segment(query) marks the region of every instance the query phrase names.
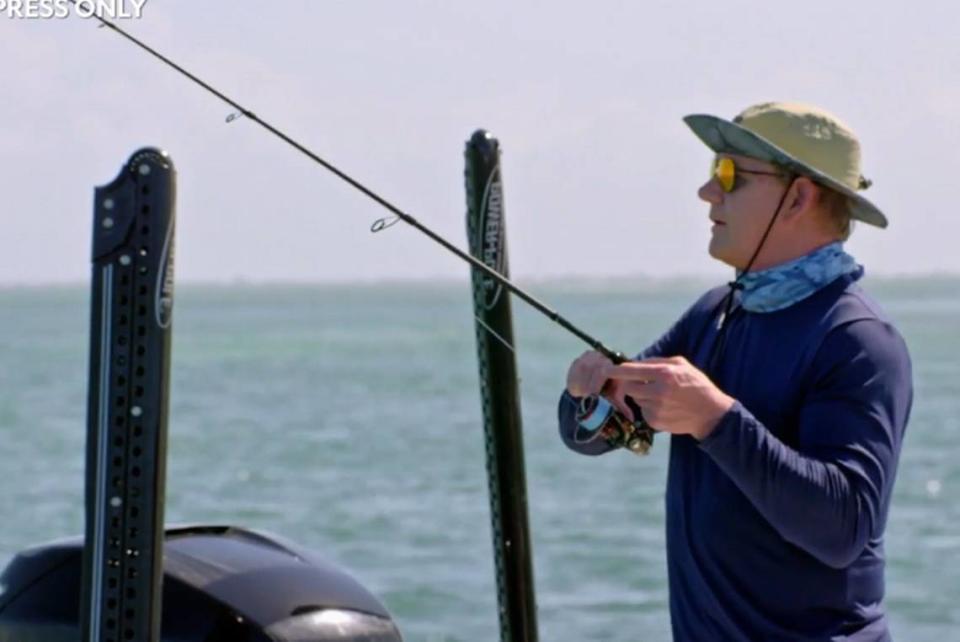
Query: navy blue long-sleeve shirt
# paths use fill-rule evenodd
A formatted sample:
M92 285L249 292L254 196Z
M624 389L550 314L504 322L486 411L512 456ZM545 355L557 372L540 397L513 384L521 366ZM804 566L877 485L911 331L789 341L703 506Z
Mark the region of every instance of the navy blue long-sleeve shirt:
M727 287L710 290L659 340L639 356L683 356L709 374L718 387L738 401L702 443L689 436L671 436L666 497L667 556L673 633L676 640L842 640L862 642L890 639L882 601L884 593L883 537L901 444L912 401L911 365L905 343L890 322L856 283L863 270L837 280L799 303L772 313L750 313L736 305L728 320L722 354L710 370L707 364L718 335L716 314ZM562 398L560 406L560 433L570 448L593 456L611 450L602 440L583 446L572 441L575 405Z

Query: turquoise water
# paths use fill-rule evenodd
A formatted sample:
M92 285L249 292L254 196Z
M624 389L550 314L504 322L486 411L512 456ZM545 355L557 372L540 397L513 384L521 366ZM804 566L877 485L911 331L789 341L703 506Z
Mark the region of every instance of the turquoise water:
M498 636L489 515L470 297L466 282L389 285L180 287L176 296L169 447L167 522L232 523L276 532L314 549L348 569L387 604L409 641L490 641ZM515 302L532 532L541 640L669 640L662 504L667 444L660 442L646 460L622 452L594 460L567 452L556 436L555 405L569 361L583 350L580 342ZM888 604L897 640L943 642L960 628L960 345L960 279L866 280L901 328L914 358L917 395L902 459L888 531ZM0 475L6 491L0 497L0 563L30 544L81 532L89 303L85 288L0 289ZM640 350L690 303L705 284L622 282L529 285L532 291L607 343L627 352Z

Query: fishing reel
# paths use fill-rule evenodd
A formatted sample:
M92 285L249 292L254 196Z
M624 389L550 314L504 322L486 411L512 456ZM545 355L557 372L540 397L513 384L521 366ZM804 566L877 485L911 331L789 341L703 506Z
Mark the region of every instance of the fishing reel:
M641 418L632 423L605 397L596 395L581 398L576 414L577 425L573 437L574 441L581 444L588 443L601 438L614 448L622 447L637 455L645 455L649 453L653 443L654 430ZM641 417L638 407L634 406L635 417Z

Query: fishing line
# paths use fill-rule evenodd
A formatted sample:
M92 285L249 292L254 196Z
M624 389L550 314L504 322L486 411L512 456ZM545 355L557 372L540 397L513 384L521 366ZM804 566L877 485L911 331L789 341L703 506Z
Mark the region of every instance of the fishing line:
M488 332L509 350L514 354L516 354L515 348L505 339L478 316L475 314L475 320Z
M378 232L391 226L401 220L419 231L452 253L493 279L553 321L582 340L616 364L626 361L625 355L608 348L598 340L578 328L556 312L517 286L481 261L460 249L408 214L302 144L258 116L253 112L132 35L95 12L91 17L99 21L100 25L109 29L179 73L236 110L225 119L229 124L243 117L249 119L315 162L395 215L393 219L381 218L373 223L371 231ZM79 0L68 0L75 7Z

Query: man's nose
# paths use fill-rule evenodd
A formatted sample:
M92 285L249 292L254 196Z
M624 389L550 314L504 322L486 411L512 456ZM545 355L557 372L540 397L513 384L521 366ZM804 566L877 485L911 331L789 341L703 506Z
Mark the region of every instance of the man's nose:
M697 193L700 199L711 204L718 204L722 201L723 193L718 181L712 177L700 187Z

